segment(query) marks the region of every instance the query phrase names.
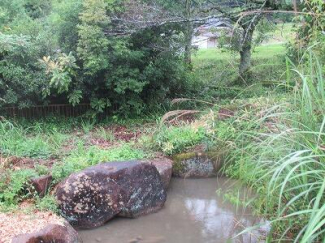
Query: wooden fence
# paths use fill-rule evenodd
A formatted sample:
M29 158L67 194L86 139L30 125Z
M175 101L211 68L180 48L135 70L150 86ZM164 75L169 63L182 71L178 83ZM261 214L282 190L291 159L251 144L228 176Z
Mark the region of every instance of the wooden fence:
M41 106L43 105L32 106L27 108L9 107L0 108L0 116L6 117L9 118L27 118L25 119L42 118L51 115L58 116L71 117L75 117L80 116L84 114L89 110L91 109L90 104L81 104L74 106L66 104L52 104L54 105Z

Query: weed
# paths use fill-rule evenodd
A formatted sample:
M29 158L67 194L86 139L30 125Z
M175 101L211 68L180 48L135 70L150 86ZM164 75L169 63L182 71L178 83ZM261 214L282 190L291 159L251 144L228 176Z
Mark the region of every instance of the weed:
M50 211L58 213L58 209L56 199L51 195L47 195L42 198L37 197L36 200L36 208L41 211Z
M25 169L23 170L12 171L10 170L5 172L7 173L2 173L0 179L0 202L6 206L8 206L11 204L16 205L20 200L28 197L32 195L30 188L28 188L28 181L32 178L38 176L38 175L34 170L30 169Z
M115 139L114 133L111 131L101 126L98 127L97 126L94 132L93 131L93 135L95 138L104 139L102 140L113 142Z
M81 125L82 129L85 134L87 134L93 129L94 129L95 124L96 120L91 120L93 121L89 120L82 120Z
M296 242L319 242L324 239L325 231L325 224L324 220L325 214L325 184L324 180L325 172L325 159L323 146L325 142L325 117L324 80L321 66L312 51L308 50L304 57L309 61L300 66L294 68L295 72L299 74L300 79L296 79L296 85L293 93L287 93L287 97L284 102L279 99L275 102L280 104L265 103L263 108L255 106L253 110L240 112L232 124L235 128L236 133L227 138L221 135L220 139L225 139L231 146L226 174L242 180L255 188L259 195L259 200L254 201L254 208L259 212L271 218L275 240L290 240ZM286 75L292 78L295 75ZM239 125L236 121L240 121Z
M196 129L188 125L186 125L179 127L170 126L172 127L162 126L159 130L154 136L154 140L156 144L157 148L164 152L165 154L170 155L177 153L183 152L190 147L194 146L202 142L206 135L204 128L200 128Z
M72 154L65 158L62 163L55 164L52 170L52 175L55 181L59 181L61 179L66 177L72 173L81 170L90 166L105 162L126 160L137 159L142 159L146 157L146 154L142 150L134 148L129 144L122 144L121 146L112 148L105 150L99 148L95 146L90 147L86 149L82 144L79 144L77 149L71 153Z
M35 164L34 167L35 170L38 175L48 175L49 173L49 168L47 166L39 164Z
M12 123L8 121L2 121L0 124L0 152L5 155L12 155L20 157L40 158L45 159L51 157L67 138L65 135L57 133L45 134L39 133L35 133L34 129L23 128L23 127Z

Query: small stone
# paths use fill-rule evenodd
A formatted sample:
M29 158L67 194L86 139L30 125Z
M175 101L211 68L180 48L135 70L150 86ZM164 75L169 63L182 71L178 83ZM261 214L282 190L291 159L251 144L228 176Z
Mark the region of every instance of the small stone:
M139 243L142 239L143 241L143 237L141 236L137 236L136 238L129 241L129 243Z
M130 243L136 243L140 242L136 239L133 239L128 242Z
M27 234L21 234L17 236L14 237L11 242L14 243L20 243L24 242L33 243L38 243L43 242L45 243L50 242L71 243L81 243L82 241L78 235L78 233L67 223L63 224L65 225L50 224L41 230Z
M101 242L102 240L102 238L98 237L97 239L96 237L96 242Z
M50 175L47 175L32 179L31 180L30 182L33 187L40 197L44 197L52 181L52 176Z

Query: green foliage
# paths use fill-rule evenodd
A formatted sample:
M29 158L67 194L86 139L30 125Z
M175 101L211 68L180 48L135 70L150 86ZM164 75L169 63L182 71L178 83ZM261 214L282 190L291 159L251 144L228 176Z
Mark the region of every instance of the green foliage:
M313 0L305 0L301 5L299 10L305 14L297 15L294 22L295 24L296 35L294 40L287 45L288 53L291 59L296 62L300 61L305 52L308 47L316 43L320 44L313 50L320 53L319 58L324 59L321 54L325 48L325 39L324 34L325 18L324 14L325 8L325 4L323 1Z
M83 6L83 0L74 0L66 1L54 0L53 3L53 10L49 16L49 27L55 31L59 45L63 53L68 53L72 52L75 55L78 44L78 29L77 27L80 23L79 14L81 13Z
M56 56L54 60L51 60L51 57L44 57L40 61L46 68L46 73L50 75L50 81L48 86L43 90L43 94L45 97L51 95L51 88L55 89L55 91L59 94L69 91L70 86L72 81L72 77L76 76L76 72L75 70L79 68L76 64L76 60L71 52L67 55L64 53L60 53ZM81 91L75 90L68 96L69 102L71 99L71 103L75 105L77 101L80 101L81 97Z
M80 103L82 98L82 91L80 90L73 90L72 93L71 93L67 96L69 103L73 105L74 106Z
M37 97L36 92L36 88L41 89L41 84L40 79L42 74L33 69L33 65L32 63L25 65L23 63L24 61L28 62L32 59L34 48L28 36L8 35L0 33L0 102L0 106L5 105L18 105L22 107L28 106L31 102L36 101L26 97Z
M37 210L44 211L50 211L55 213L59 213L59 211L57 205L56 198L52 195L46 195L42 198L36 198L36 206Z
M37 174L34 170L28 169L23 169L25 170L10 171L6 171L6 173L1 173L0 178L0 205L4 203L4 206L8 206L11 204L16 204L22 199L27 197L31 195L31 191L29 190L27 182L32 178L36 176L37 176Z
M285 82L285 46L281 44L268 44L264 46L257 46L252 54L251 80L245 80L249 83L252 83L252 85L245 87L238 85L233 85L238 76L237 66L239 62L239 55L235 55L230 52L226 52L219 49L203 49L198 51L193 57L193 83L191 87L201 91L199 96L193 92L194 97L203 98L208 101L222 99L247 98L263 96L266 92L270 92Z
M20 126L15 125L7 121L3 122L0 122L0 152L5 155L12 155L21 157L42 158L48 158L55 153L65 140L66 136L58 133L54 134L50 134L46 135L38 133L29 133L27 130Z
M288 75L295 80L295 90L288 92L285 99L267 100L260 102L255 101L251 110L238 110L235 120L229 121L224 127L234 126L233 135L224 137L217 134L218 138L228 144L229 153L226 174L242 180L253 187L259 193L259 199L253 201L254 207L258 212L269 216L273 222L275 240L293 240L287 236L294 238L294 242L321 242L324 238L324 194L325 190L324 177L325 172L323 146L324 142L324 79L322 67L318 59L310 49L304 55L303 59L308 61L291 68L300 76Z
M29 41L28 37L21 35L22 36L12 35L6 35L0 32L0 54L4 55L4 54L8 53L12 53L16 51L20 51L24 49L24 48L28 48L30 44Z
M107 6L104 0L85 0L83 3L83 10L80 14L80 19L81 23L78 27L78 32L79 38L77 51L79 56L83 63L85 74L93 76L100 72L104 70L108 67L108 60L106 56L108 51L108 46L109 42L104 33L104 27L107 26L110 21L106 13L106 8Z
M54 0L35 1L27 0L3 1L0 13L8 13L10 17L5 19L4 25L0 25L0 106L18 106L22 108L34 105L54 103L69 103L75 106L81 102L90 103L93 110L89 114L93 117L105 111L115 112L120 116L138 115L145 110L153 109L159 99L161 105L168 102L168 98L184 94L187 87L187 69L183 62L179 44L181 31L178 25L154 27L140 30L129 36L109 36L110 31L120 27L110 19L126 10L120 1L89 0L85 1L77 0L65 2Z
M154 136L154 140L158 148L166 154L169 155L182 152L189 148L199 144L203 141L206 136L205 128L199 128L197 129L190 126L173 127L173 126L170 127L162 126L159 130Z
M65 158L63 162L58 164L55 164L52 171L52 175L55 181L58 181L66 177L72 173L86 168L96 164L105 162L126 160L137 159L141 159L145 158L146 154L141 150L134 148L128 144L124 144L118 147L113 148L105 150L106 149L101 149L95 146L90 147L86 149L83 144L79 144L77 149L73 151L69 156Z
M288 59L285 64L283 45L275 44L254 48L251 78L255 84L246 88L232 85L237 76L238 56L217 50L199 51L194 59L192 72L183 62L185 29L183 24L169 24L138 29L124 29L116 17L127 13L127 5L115 0L74 0L70 1L52 0L2 0L0 6L0 106L11 106L28 107L36 104L65 103L76 105L82 102L90 104L93 112L89 113L93 119L100 113L104 114L108 111L114 113L110 121L123 123L122 118L133 115L137 117L145 111L162 109L169 99L175 97L188 97L219 101L209 129L190 125L162 127L152 136L143 137L140 142L143 147L163 151L167 156L186 151L196 145L209 142L225 155L226 164L224 174L241 180L255 189L258 196L253 205L257 212L272 220L274 236L283 241L287 236L296 237L296 242L315 242L323 240L325 232L324 225L324 170L324 128L325 120L324 75L324 1L312 0L304 1L300 10L306 14L297 15L297 39L290 45L289 54L297 60L297 66ZM95 128L96 120L66 120L51 117L33 124L24 121L19 125L5 121L0 121L0 152L2 156L14 156L44 159L59 157L61 161L54 164L52 173L56 183L74 172L102 162L145 158L149 154L130 143L107 149L86 145L82 142L91 136L115 143L114 135L103 128ZM29 180L33 177L50 173L49 168L36 164L33 169L7 169L0 172L0 206L10 207L31 196ZM181 1L158 1L171 13L186 17L190 17L204 7L201 0ZM253 37L255 44L263 43L271 37L270 33L279 34L265 19L256 26L258 32ZM247 98L244 100L231 100L231 106L236 114L232 119L216 120L218 109L230 98ZM236 51L243 49L241 41L242 31L237 29L231 39L226 35L218 41ZM56 210L54 198L48 195L44 199L35 198L38 210ZM227 6L238 20L241 9ZM285 1L267 1L267 8L281 4ZM240 19L245 28L251 16L247 15ZM240 202L231 194L226 194L226 198L234 203ZM63 146L68 140L72 147L62 153ZM65 133L77 128L84 130L74 132L78 137ZM120 35L124 31L131 31L132 35ZM255 98L267 94L273 95L263 98ZM309 48L313 44L313 53ZM253 4L248 10L254 9Z

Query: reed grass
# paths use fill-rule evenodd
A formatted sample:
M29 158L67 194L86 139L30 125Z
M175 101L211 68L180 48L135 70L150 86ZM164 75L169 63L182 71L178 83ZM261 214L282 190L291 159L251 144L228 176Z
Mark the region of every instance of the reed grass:
M226 169L227 174L241 179L254 188L260 196L258 200L254 202L255 209L270 219L273 224L273 231L272 240L278 242L325 242L325 112L325 88L322 66L317 57L310 47L306 52L302 61L295 67L291 62L291 72L297 73L299 78L295 80L295 86L287 93L285 101L280 104L265 107L262 117L251 114L249 122L243 129L239 130L232 142L232 147L228 158L229 162ZM243 121L243 114L234 121ZM286 74L288 78L297 77L297 75ZM266 125L273 128L265 128ZM292 79L286 82L291 83Z

